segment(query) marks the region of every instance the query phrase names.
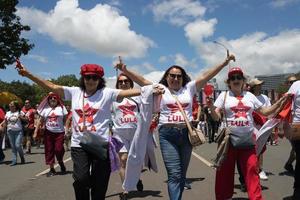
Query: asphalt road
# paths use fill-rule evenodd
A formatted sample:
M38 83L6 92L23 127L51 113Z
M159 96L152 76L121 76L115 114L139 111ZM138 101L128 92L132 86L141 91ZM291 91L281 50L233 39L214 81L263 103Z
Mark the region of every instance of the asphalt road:
M26 156L26 164L9 167L11 157L11 153L10 149L5 150L6 158L4 163L0 164L0 199L3 200L67 200L75 199L72 184L72 162L70 158L70 152L66 152L65 157L68 173L64 175L58 175L51 177L47 177L43 174L48 171L44 163L44 158L43 149L37 149L33 148L33 154ZM263 195L266 200L288 200L292 194L293 190L293 177L284 170L283 166L288 156L290 149L290 145L287 140L280 140L279 146L268 146L264 161L264 168L269 177L269 181L262 181ZM185 190L183 196L183 200L201 199L202 200L214 200L214 192L215 170L207 165L207 161L209 162L214 156L216 152L216 144L205 144L194 150L190 164L187 177L192 186L192 190ZM158 199L167 200L168 196L166 180L167 180L166 173L159 149L157 149L157 159L159 167L159 172L157 173L146 171L142 174L142 178L144 185L144 192L132 192L129 199L141 199L150 200L154 200ZM121 189L120 179L117 173L112 173L106 199L111 200L118 200ZM238 176L236 175L234 200L247 200L247 194L240 191L240 186L238 181Z

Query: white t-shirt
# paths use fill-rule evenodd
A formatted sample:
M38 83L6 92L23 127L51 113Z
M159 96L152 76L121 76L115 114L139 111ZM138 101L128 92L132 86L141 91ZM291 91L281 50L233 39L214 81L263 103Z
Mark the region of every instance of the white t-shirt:
M112 116L113 126L113 130L126 129L135 129L137 126L137 119L136 114L138 113L138 109L137 104L141 103L140 102L139 98L134 98L132 97L131 99L125 98L120 102L113 102L112 109ZM135 100L136 102L136 103L134 102Z
M112 103L116 100L120 90L107 88L100 89L96 93L89 97L84 98L84 105L85 115L86 121L87 131L98 135L108 140L109 136L108 131L109 126L109 122L111 118L111 109ZM71 107L72 115L72 129L73 135L72 133L71 147L80 147L79 142L80 144L80 136L82 136L83 126L83 91L78 87L64 87L64 92L65 100L71 100L72 104L72 109Z
M60 133L64 132L64 117L63 110L61 106L58 106L54 108L48 107L42 110L43 111L39 114L44 118L45 124L45 128L51 132L56 133Z
M180 102L182 107L186 114L189 121L192 121L192 107L193 97L196 93L196 82L194 81L189 81L191 82L187 83L185 87L183 87L178 91L173 94L170 91L166 86L165 88L165 92L162 96L161 102L160 105L160 111L159 126L165 124L172 124L185 123L185 121L173 95L177 96Z
M19 117L21 115L25 115L25 113L17 111L15 112L8 111L5 116L5 118L7 121L7 130L15 131L19 131L22 130L22 125L21 121Z
M300 122L300 81L295 81L297 82L294 82L290 88L289 87L288 93L291 93L295 95L293 99L293 122Z
M270 100L266 95L262 94L261 94L258 96L255 97L263 104L263 107L267 107L272 105L271 104Z
M242 97L243 98L238 98L234 96L234 94L230 91L228 91L225 103L225 109L228 126L232 132L237 133L246 133L250 132L254 130L254 126L253 121L252 112L262 106L262 104L252 93L248 92L243 92ZM223 108L224 99L226 92L222 92L215 101L214 106L218 108Z

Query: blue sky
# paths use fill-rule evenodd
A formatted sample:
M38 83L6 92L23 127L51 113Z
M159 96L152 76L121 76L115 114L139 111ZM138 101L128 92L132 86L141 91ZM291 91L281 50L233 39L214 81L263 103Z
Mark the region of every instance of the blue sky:
M79 75L79 67L85 63L96 63L102 65L105 69L105 75L110 85L113 85L115 73L113 66L120 54L125 62L130 68L157 82L163 71L171 65L176 64L183 66L188 72L194 78L207 68L223 61L225 57L225 50L211 41L217 40L227 46L237 57L237 61L230 66L241 66L248 76L267 74L277 74L285 72L300 72L300 0L200 0L164 0L160 1L138 0L111 0L107 1L89 0L62 0L58 1L20 0L17 13L22 18L22 23L30 25L33 30L23 35L36 45L28 54L20 59L30 71L44 78L56 78L62 75L71 74ZM12 65L5 70L0 70L1 80L5 81L20 80L27 80L18 76ZM228 69L224 69L217 77L220 83L224 80Z

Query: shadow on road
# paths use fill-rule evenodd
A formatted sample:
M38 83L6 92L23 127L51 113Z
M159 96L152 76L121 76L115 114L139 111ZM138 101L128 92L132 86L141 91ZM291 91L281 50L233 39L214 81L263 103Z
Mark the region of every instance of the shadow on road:
M285 197L281 200L293 200L292 197L293 196L288 196L286 197Z
M141 192L137 191L133 191L129 193L128 198L129 199L142 198L150 196L155 197L163 197L161 194L160 196L161 192L161 191L145 190ZM106 198L109 198L113 197L118 196L122 193L117 193L113 194L106 196Z
M189 183L197 182L198 181L202 181L206 179L202 177L198 177L200 178L186 178L186 181Z

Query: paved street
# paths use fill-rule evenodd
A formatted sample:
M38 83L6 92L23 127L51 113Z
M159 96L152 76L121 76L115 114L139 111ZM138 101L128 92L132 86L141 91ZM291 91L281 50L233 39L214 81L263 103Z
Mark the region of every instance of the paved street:
M33 154L26 156L26 164L10 167L11 150L7 149L5 152L6 156L5 162L0 165L0 200L52 200L50 199L62 200L74 199L72 184L72 162L70 159L70 151L65 154L66 165L69 172L65 175L57 175L53 177L47 177L43 174L47 168L44 164L44 158L43 149L33 149ZM269 176L269 181L262 181L263 191L264 198L268 200L279 200L281 199L288 200L292 193L293 189L293 177L283 170L283 165L287 158L290 148L289 143L285 140L280 140L279 146L269 146L265 158L265 170ZM209 161L213 158L216 151L216 144L206 144L196 149L195 149L192 157L187 177L192 186L192 190L185 190L183 196L183 200L201 199L202 200L214 200L214 188L215 170L209 167L203 162L203 158ZM143 173L142 177L144 185L144 192L133 192L130 198L136 200L140 199L151 200L161 199L168 200L166 178L166 174L159 149L157 149L157 158L160 172L156 173L147 171ZM119 200L118 196L121 191L121 184L118 174L114 173L111 177L106 199L111 200ZM248 195L239 190L240 186L236 175L235 191L234 200L246 200Z

